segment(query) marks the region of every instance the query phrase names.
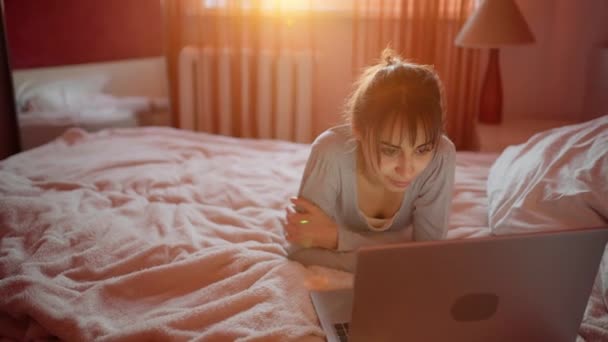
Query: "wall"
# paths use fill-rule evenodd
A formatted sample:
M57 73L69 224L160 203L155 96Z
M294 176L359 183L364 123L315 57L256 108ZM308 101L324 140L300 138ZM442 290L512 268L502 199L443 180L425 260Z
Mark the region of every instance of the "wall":
M608 2L604 0L538 0L532 1L518 0L518 4L536 38L536 43L532 45L504 48L501 49L501 63L504 95L503 99L505 121L520 118L548 118L564 120L581 120L589 118L590 114L585 112L585 103L588 93L597 91L593 82L588 79L598 73L599 66L592 58L599 45L608 40L608 28L605 20L608 12Z
M11 60L14 69L22 69L54 66L148 57L162 55L162 32L160 0L56 0L50 1L28 0L5 0L5 15Z

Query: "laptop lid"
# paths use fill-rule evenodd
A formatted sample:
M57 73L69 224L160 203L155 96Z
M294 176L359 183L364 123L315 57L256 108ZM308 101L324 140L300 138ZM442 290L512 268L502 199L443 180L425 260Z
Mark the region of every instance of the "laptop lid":
M608 228L487 237L489 238L434 241L362 248L358 254L354 285L354 297L350 336L351 341L574 341L576 337L608 237Z

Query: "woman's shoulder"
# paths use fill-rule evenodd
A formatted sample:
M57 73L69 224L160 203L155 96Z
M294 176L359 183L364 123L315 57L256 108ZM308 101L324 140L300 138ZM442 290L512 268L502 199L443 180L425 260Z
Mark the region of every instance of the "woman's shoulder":
M355 145L355 140L351 133L350 125L345 124L343 125L335 126L328 129L323 132L316 137L312 144L312 148L316 153L320 153L324 155L330 155L334 157L340 154L347 152L352 151Z
M455 166L456 153L456 149L454 144L446 135L442 135L438 144L434 158L432 163L434 168L444 168L447 166L451 168Z
M437 152L440 154L444 156L454 156L456 152L456 149L454 144L446 135L442 135L439 142Z

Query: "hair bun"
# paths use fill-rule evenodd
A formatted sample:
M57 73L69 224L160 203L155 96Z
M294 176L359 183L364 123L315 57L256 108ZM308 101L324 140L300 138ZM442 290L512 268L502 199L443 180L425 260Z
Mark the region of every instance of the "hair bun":
M386 48L382 51L381 58L382 62L387 66L389 66L397 63L399 58L397 56L394 50L390 48Z

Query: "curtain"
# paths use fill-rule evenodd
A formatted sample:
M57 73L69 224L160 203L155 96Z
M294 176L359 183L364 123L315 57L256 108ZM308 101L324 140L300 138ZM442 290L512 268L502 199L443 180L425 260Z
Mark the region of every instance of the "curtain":
M352 82L364 66L374 63L383 48L389 45L406 58L416 62L433 65L443 80L447 106L446 129L448 135L460 150L473 148L475 144L473 123L477 113L478 85L480 56L477 50L457 48L453 41L478 0L184 0L163 0L165 49L172 110L173 126L200 131L255 138L277 138L308 143L318 134L333 125L341 123L344 100L352 88ZM270 56L281 56L306 51L314 56L311 70L304 72L312 79L311 102L303 118L280 106L276 100L285 97L284 76L277 62L272 66L270 75L258 67ZM205 82L193 84L180 82L180 56L187 47L194 47L196 52L225 50L231 52L228 56L211 58L204 73ZM193 112L192 108L180 108L180 99L188 89L206 94L198 105L206 108L190 118L185 113ZM267 103L257 95L261 90L269 92L271 101ZM294 94L303 90L292 87ZM230 69L229 77L225 74L224 69Z
M315 54L315 39L312 29L312 5L311 1L225 0L163 0L164 38L172 112L172 122L174 127L242 137L263 138L277 138L277 123L281 122L278 111L275 99L279 96L281 89L278 58L272 58L302 51ZM184 84L180 69L184 63L184 49L189 49L199 55L197 60L206 60L204 76L191 84ZM183 108L185 103L179 99L190 86L195 87L194 92L204 100L197 104L208 109L204 111ZM270 92L269 112L259 113L260 106L258 93L263 90ZM261 74L260 67L263 62L271 60L270 74ZM295 140L293 129L281 138ZM195 112L194 117L185 119L185 112ZM289 126L297 126L297 121L291 120ZM310 75L314 79L314 63ZM230 70L226 74L221 70ZM197 74L204 73L198 69ZM314 97L311 104L314 108Z
M476 141L474 130L474 124L477 114L477 103L478 99L480 55L478 50L458 48L454 43L454 39L468 17L473 11L476 0L367 0L354 2L353 39L353 73L358 74L363 66L374 63L379 57L380 51L389 45L403 57L414 62L433 65L443 82L447 108L446 119L446 133L459 149L475 149Z

